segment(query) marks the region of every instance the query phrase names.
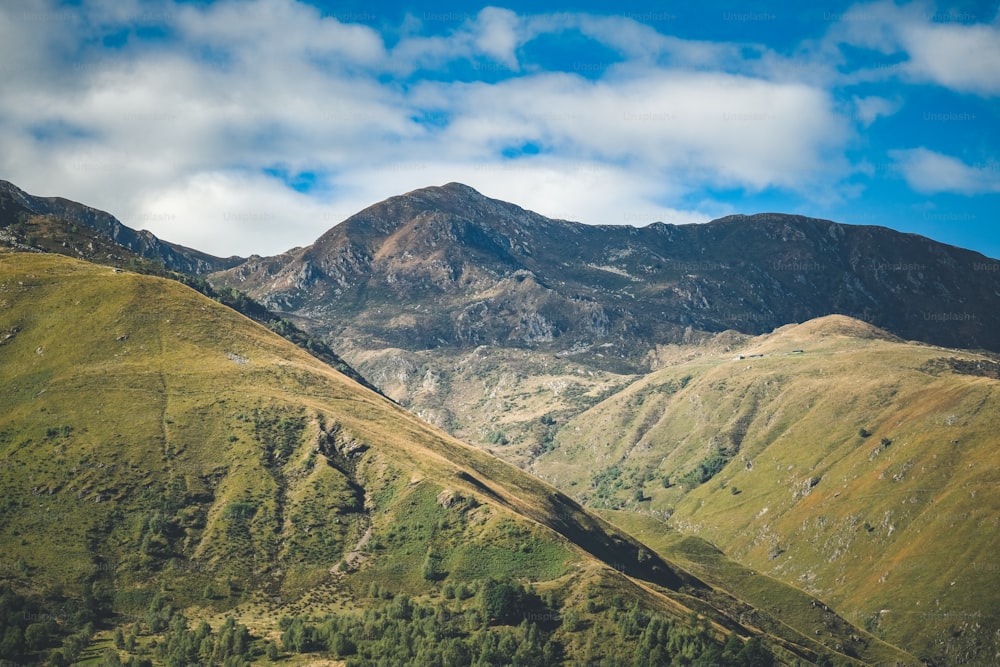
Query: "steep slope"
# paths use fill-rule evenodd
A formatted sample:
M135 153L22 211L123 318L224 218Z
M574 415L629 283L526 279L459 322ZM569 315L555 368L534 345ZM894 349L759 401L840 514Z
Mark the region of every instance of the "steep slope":
M550 451L535 461L532 471L591 506L625 509L666 520L681 533L711 540L739 563L811 592L845 616L937 664L993 664L1000 650L1000 625L994 613L1000 606L1000 570L995 565L1000 508L997 425L1000 421L1000 364L989 357L902 341L861 321L832 315L733 344L726 351L714 346L655 372L561 426Z
M93 229L107 239L143 258L163 263L167 269L192 274L203 274L226 269L245 261L240 257L220 258L189 248L161 240L148 231L131 229L108 213L59 197L38 197L26 193L9 182L0 180L0 211L19 209L37 216L50 216Z
M554 427L663 362L674 345L707 344L721 331L761 334L783 325L835 313L851 315L907 338L956 347L1000 350L1000 274L997 262L972 252L879 227L845 225L798 216L768 214L729 217L702 225L594 226L549 219L456 183L418 190L379 203L336 225L311 246L268 258L255 257L240 266L210 276L214 284L246 291L326 341L358 371L401 405L464 440L484 446L523 467L551 446Z
M754 628L733 618L751 608L683 571L541 482L422 423L409 413L321 363L271 332L174 281L122 272L54 255L0 252L0 490L0 543L5 544L0 579L36 600L41 629L23 633L27 648L19 648L20 617L6 616L3 649L45 651L45 634L90 618L148 636L162 632L163 595L188 614L221 622L216 614L235 613L261 637L277 631L278 616L331 611L350 619L372 604L370 592L385 590L405 607L405 595L439 601L445 585L480 587L483 610L490 608L492 578L515 578L546 596L538 631L560 646L567 661L598 660L629 645L629 637L614 621L626 600L691 628L688 647L708 646L730 629L749 637ZM909 661L913 658L854 628L857 639L810 637L796 628L770 629L765 642L782 662L829 652L851 662ZM360 654L374 639L361 624L352 639ZM441 613L472 615L471 602L455 602ZM183 633L183 622L171 619L164 646ZM490 624L469 620L484 632L509 618L509 609ZM703 615L704 621L686 621L691 609ZM309 650L292 637L287 645Z
M592 226L546 218L508 203L490 199L462 184L422 189L376 204L337 225L310 246L272 258L256 258L213 277L214 281L246 291L278 309L304 318L316 330L350 339L365 349L458 347L468 349L481 344L589 352L589 363L625 358L635 367L654 344L683 341L698 333L730 329L759 334L790 323L839 312L865 320L906 338L956 347L1000 349L1000 273L986 270L995 264L980 254L879 227L845 225L798 216L775 214L729 217L702 225Z
M146 258L119 244L91 227L54 215L36 215L0 191L0 246L20 251L54 253L118 268L125 268L140 273L176 280L234 309L291 341L317 358L370 388L374 388L353 368L316 337L307 334L287 320L281 318L240 292L228 289L216 290L201 277L168 269L161 260Z

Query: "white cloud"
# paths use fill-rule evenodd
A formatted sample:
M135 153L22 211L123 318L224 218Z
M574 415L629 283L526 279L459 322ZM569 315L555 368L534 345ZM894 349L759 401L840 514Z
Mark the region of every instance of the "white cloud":
M266 66L276 61L286 65L289 60L344 66L376 64L386 57L381 37L371 28L356 24L343 24L331 17L321 17L319 11L311 6L288 0L255 0L249 3L227 0L203 8L191 6L179 8L174 23L185 39L213 50L222 50L237 57L246 65L254 67Z
M915 79L934 83L961 92L992 96L1000 95L1000 29L994 26L980 24L968 25L909 24L903 27L901 37L910 59L905 70Z
M902 104L899 100L891 100L881 97L875 96L861 97L856 95L852 97L852 102L854 109L853 117L859 121L863 126L868 127L880 117L884 117L889 116L895 113L901 108Z
M271 253L309 241L337 221L380 198L427 185L458 181L553 216L596 222L700 221L713 206L709 200L686 213L677 202L696 200L708 187L751 192L779 189L817 203L849 195L845 179L854 169L843 155L856 130L896 112L900 103L876 94L836 100L830 44L818 42L789 57L756 45L684 41L627 18L568 13L524 16L494 6L454 21L454 29L429 38L412 19L391 49L372 27L343 23L295 0L226 0L209 5L163 3L90 4L72 12L42 4L36 19L55 16L49 31L30 31L19 13L0 7L0 55L18 59L0 99L0 174L33 192L68 196L102 208L170 240L220 253ZM535 71L523 62L524 45L541 35L575 31L616 51L622 60L593 76ZM875 3L869 24L841 20L839 39L874 45L887 33L897 51L923 18L906 13L910 28L891 26L900 15L892 4ZM148 43L131 38L116 51L98 46L107 26L127 25L139 13L170 28L170 39ZM429 80L413 74L424 68L444 68L460 62L496 64L514 73L496 83ZM316 173L319 187L311 194L297 193L264 172L273 167ZM541 153L504 161L501 153L533 144ZM969 82L985 78L973 67Z
M406 30L398 43L391 50L389 67L397 73L409 74L419 69L434 69L458 61L469 61L476 65L480 59L513 72L520 69L516 50L530 37L521 18L512 11L495 7L486 7L474 16L466 16L449 34L427 37L418 32L424 23L417 17L410 15L405 26ZM431 12L423 16L433 19L439 18ZM461 18L448 13L444 18Z
M801 84L776 84L754 78L723 74L683 71L665 72L651 69L619 80L589 81L571 74L549 74L513 79L494 85L475 84L461 87L432 84L445 104L457 111L456 120L441 134L446 143L480 147L484 156L531 141L574 158L627 164L669 174L681 180L756 189L774 186L802 189L813 187L821 174L827 176L847 168L829 153L846 136L846 122L835 114L828 94Z
M955 193L970 195L1000 192L1000 165L996 162L978 165L970 165L954 157L922 148L890 151L890 156L897 164L909 186L919 192L927 194L944 193Z
M888 0L873 3L858 4L843 14L828 36L830 41L874 50L887 56L902 55L904 60L888 66L873 66L853 77L859 80L897 77L916 83L932 83L958 92L989 96L1000 95L1000 25L985 22L994 17L969 14L936 14L933 6L924 2L898 5Z
M273 252L308 243L317 237L316 229L325 230L344 218L327 204L284 187L281 182L258 174L213 172L193 175L162 189L147 189L130 214L122 219L126 224L149 229L162 239L173 240L184 239L184 244L224 257L233 254L247 255L264 250Z
M487 7L478 14L474 30L476 34L475 44L481 52L508 66L513 70L519 69L515 52L520 43L520 39L518 35L520 19L515 13L509 10L492 7Z

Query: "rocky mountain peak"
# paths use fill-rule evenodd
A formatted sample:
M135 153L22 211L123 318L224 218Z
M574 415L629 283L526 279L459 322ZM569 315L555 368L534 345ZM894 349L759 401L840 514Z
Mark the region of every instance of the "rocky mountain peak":
M423 196L429 198L446 198L472 200L484 200L488 198L470 186L457 182L450 182L441 186L430 186L412 191L405 196Z
M596 226L550 219L512 204L485 196L464 184L450 183L392 197L349 217L302 251L262 260L215 276L219 282L243 289L273 306L315 322L317 330L336 336L347 335L409 349L487 344L601 350L602 358L642 358L651 346L730 329L758 335L788 323L839 313L867 321L902 337L952 346L1000 350L1000 275L973 270L981 255L882 227L844 225L826 220L777 213L731 216L702 225ZM518 272L529 272L533 279L522 283L513 279Z

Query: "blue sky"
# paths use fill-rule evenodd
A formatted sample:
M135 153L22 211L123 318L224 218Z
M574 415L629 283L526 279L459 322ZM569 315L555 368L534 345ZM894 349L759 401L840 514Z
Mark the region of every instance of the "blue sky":
M916 233L1000 257L1000 22L996 2L830 2L818 7L772 2L626 3L592 0L558 4L519 1L480 5L442 0L433 4L314 0L89 0L36 0L0 4L0 176L34 194L66 196L109 211L130 225L215 254L273 254L309 242L365 205L420 187L455 181L553 217L598 224L698 223L732 213L789 212Z

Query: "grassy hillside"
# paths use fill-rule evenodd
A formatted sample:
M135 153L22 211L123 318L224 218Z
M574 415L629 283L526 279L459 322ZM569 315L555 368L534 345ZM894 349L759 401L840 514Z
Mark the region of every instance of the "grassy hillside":
M658 655L745 665L759 647L787 665L828 653L851 665L913 658L857 630L864 641L842 651L786 627L764 633L734 616L736 600L683 570L531 476L433 429L405 410L330 368L267 329L176 282L51 255L3 252L0 256L0 487L0 650L7 659L112 662L111 657L160 663L264 661L272 653L298 665L303 654L373 665L386 652L413 663L417 649L460 656L513 656L515 649L570 663L631 660L638 644ZM381 641L390 632L417 633L407 642ZM441 617L424 635L418 620ZM764 645L745 641L758 634Z
M200 277L170 269L160 260L146 258L134 252L89 226L53 215L36 215L0 193L0 246L30 252L54 253L143 274L169 278L178 281L264 325L343 373L369 387L364 378L332 351L328 345L300 330L287 320L281 318L240 292L225 288L216 290Z
M993 664L999 651L1000 568L996 567L1000 472L995 464L1000 418L1000 365L975 354L903 342L859 321L835 315L781 329L724 351L715 348L657 371L567 423L555 436L555 448L535 462L534 471L593 507L630 510L664 522L684 533L709 540L743 565L810 592L855 623L938 664Z
M413 351L394 349L373 352L351 349L346 353L360 372L388 396L422 418L466 442L482 446L509 462L524 467L550 447L557 426L635 380L637 376L617 374L578 363L572 356L538 351L484 346L463 354L437 350Z

